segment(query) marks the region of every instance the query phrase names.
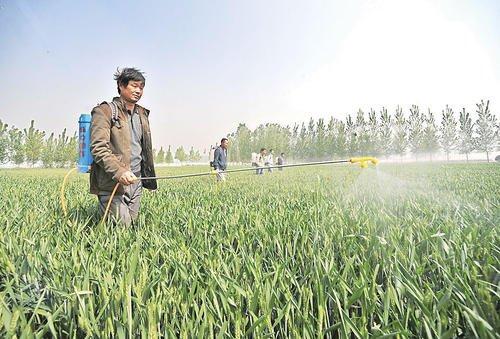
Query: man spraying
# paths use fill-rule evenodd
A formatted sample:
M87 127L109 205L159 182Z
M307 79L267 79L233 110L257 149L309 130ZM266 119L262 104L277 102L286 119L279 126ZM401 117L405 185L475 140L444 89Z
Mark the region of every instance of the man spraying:
M139 177L155 177L149 117L149 111L136 103L142 98L145 83L145 79L142 72L134 68L124 68L122 71L118 70L114 78L116 80L119 97L114 97L111 102L104 102L92 110L90 147L94 159L90 173L90 192L98 196L100 211L104 213L115 185L120 183L110 205L110 214L124 225L130 225L138 216L143 187L152 190L158 189L156 180L138 180Z
M222 138L221 141L221 145L216 149L214 153L214 157L213 166L216 172L217 176L217 181L225 181L226 177L225 173L223 173L227 168L227 153L228 143L229 143L227 138Z

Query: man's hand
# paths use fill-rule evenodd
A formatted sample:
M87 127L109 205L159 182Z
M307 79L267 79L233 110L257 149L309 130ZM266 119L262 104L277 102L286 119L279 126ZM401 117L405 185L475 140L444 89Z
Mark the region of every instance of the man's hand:
M138 179L131 171L127 171L119 178L119 182L124 185L128 185L132 184L138 180Z

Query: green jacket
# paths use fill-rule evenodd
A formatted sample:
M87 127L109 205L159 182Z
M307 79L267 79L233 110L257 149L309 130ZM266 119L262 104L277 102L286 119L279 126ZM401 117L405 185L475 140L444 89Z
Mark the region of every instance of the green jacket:
M93 108L92 112L91 129L91 137L90 146L94 161L91 167L90 174L90 192L94 194L104 191L108 192L113 190L120 177L126 172L130 170L131 137L125 105L118 96L112 99L117 108L116 115L117 120L113 121L112 111L108 103L104 102ZM143 132L142 143L142 148L141 177L152 177L156 176L154 167L151 136L149 121L149 110L137 105L136 106L139 114ZM153 190L158 188L156 180L143 180L142 183L145 188ZM121 184L117 190L117 194L123 194L123 188Z

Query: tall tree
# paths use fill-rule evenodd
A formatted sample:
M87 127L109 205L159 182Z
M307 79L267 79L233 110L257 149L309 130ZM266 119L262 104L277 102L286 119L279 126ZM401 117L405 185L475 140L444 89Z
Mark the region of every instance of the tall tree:
M247 155L245 155L245 159L249 160L252 152L258 152L262 148L272 149L277 152L288 152L290 148L291 138L291 133L288 127L284 127L276 123L260 124L252 133L252 147L248 147L243 144L238 145L241 147L245 146L246 152L251 152ZM234 157L235 145L232 145L232 150L230 154L232 160L237 159ZM305 139L300 140L301 146L305 146L305 144L301 144L306 141Z
M315 154L315 158L319 160L324 160L327 156L327 140L326 127L324 123L324 119L323 118L319 118L316 124L316 139L314 144Z
M184 150L183 146L181 146L177 148L175 154L175 158L179 160L181 162L183 162L187 160L187 155Z
M232 156L235 161L247 161L247 162L251 160L251 154L253 150L252 143L252 132L244 123L240 123L237 128L236 132L234 136L234 140L231 144L233 149Z
M446 104L446 108L442 112L441 126L440 128L441 136L440 140L441 142L441 146L446 155L448 162L449 160L449 155L451 151L455 148L457 139L457 135L456 131L457 125L456 119L455 119L453 110Z
M379 142L379 148L381 153L387 158L392 152L392 132L393 126L391 116L385 107L383 107L380 113L380 123L378 128Z
M350 114L346 118L345 129L346 133L347 145L346 150L349 156L355 155L358 154L358 136L356 132L356 126Z
M406 152L408 145L408 125L403 112L402 108L398 106L396 110L396 113L394 117L394 134L392 143L393 147L392 147L395 154L399 155L401 159Z
M35 128L34 124L34 120L31 120L30 126L27 130L26 128L23 130L24 134L25 146L24 144L25 152L25 159L32 167L38 160L39 162L40 158L44 144L44 139L45 133Z
M66 143L65 159L66 163L70 166L71 166L75 165L78 161L78 138L76 132L69 139L67 145Z
M196 162L200 160L201 158L200 154L198 150L194 150L194 149L192 146L189 153L189 161L194 162Z
M43 149L40 156L42 163L44 167L49 167L49 168L54 166L54 162L56 150L56 142L54 137L54 133L51 133L51 134L47 140L45 140Z
M378 124L375 110L371 109L368 115L367 134L368 145L367 146L367 154L373 156L377 156L381 153L380 146L380 141L379 128Z
M367 125L365 119L364 113L360 108L357 113L356 118L355 128L357 139L357 149L355 153L359 155L365 155L369 152L370 148L370 141L368 135L367 129Z
M424 118L420 113L418 105L413 105L410 109L410 114L408 118L408 138L410 146L411 151L415 156L418 160L418 154L422 152L423 144L423 134L424 136L423 119Z
M160 146L160 149L157 154L156 157L156 161L159 165L160 164L165 162L165 153L162 146L161 148Z
M439 148L437 130L434 115L429 108L428 113L425 119L425 126L423 134L423 150L428 154L431 161L433 154L437 152Z
M153 147L152 150L152 156L155 164L159 163L157 161L158 150L157 149Z
M331 117L326 128L325 145L324 144L325 149L325 153L330 160L335 154L335 147L337 135L336 132L336 125L337 121L335 118Z
M300 125L298 124L294 124L293 129L292 127L291 137L289 145L289 152L288 156L291 156L292 159L298 159L300 154L298 150L299 142L299 129Z
M8 160L8 150L9 140L8 125L2 122L1 118L0 121L0 164L5 164Z
M337 121L335 125L336 136L334 145L334 149L333 154L340 158L342 158L346 156L348 151L348 136L346 130L346 126L344 122L342 121Z
M171 146L169 145L167 152L165 156L165 162L168 163L173 163L174 161L173 155L171 150Z
M477 149L486 153L488 163L489 161L489 153L494 150L497 143L497 137L498 129L496 121L496 116L492 114L489 108L489 99L485 104L483 100L478 104L476 104L477 108L476 110L478 117L476 122L476 126L477 140L476 138Z
M241 154L240 149L240 147L245 147L244 143L242 141L240 145L240 141L237 136L236 133L230 133L227 137L231 145L232 151L230 155L231 161L235 161L238 162L242 161L242 157L244 157L244 154Z
M24 142L24 137L23 132L13 126L9 131L9 147L8 145L9 160L16 165L20 165L25 161Z
M64 167L66 163L67 157L66 153L68 146L69 142L69 138L66 134L66 130L65 128L61 134L60 134L56 140L56 148L54 156L54 162L57 167Z
M306 151L305 150L306 159L310 160L314 158L315 152L316 135L315 124L314 119L311 117L308 124L307 130Z
M459 126L458 144L458 148L461 153L466 155L466 161L469 161L468 155L474 150L474 135L473 123L469 113L465 111L464 107L460 113L459 120L460 125Z
M297 160L304 160L308 159L306 152L307 150L307 142L308 144L307 137L307 131L306 127L304 123L302 123L296 147L297 156Z
M193 146L191 146L188 157L188 160L192 162L197 161L195 160L196 156L196 153Z

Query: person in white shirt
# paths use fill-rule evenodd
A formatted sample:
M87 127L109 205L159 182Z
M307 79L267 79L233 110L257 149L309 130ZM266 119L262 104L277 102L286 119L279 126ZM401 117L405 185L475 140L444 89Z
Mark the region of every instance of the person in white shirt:
M265 166L267 166L269 172L272 172L272 167L274 163L273 155L273 151L274 150L270 149L268 154L267 155L265 159Z
M252 152L251 155L251 166L253 167L257 167L257 166L258 153Z
M257 163L256 161L257 166L256 173L258 175L262 175L263 173L263 167L265 166L265 162L267 157L267 151L265 148L261 148L260 152L257 157Z
M218 148L218 143L216 143L214 147L214 145L211 145L209 153L209 164L212 169L214 165L215 150Z

